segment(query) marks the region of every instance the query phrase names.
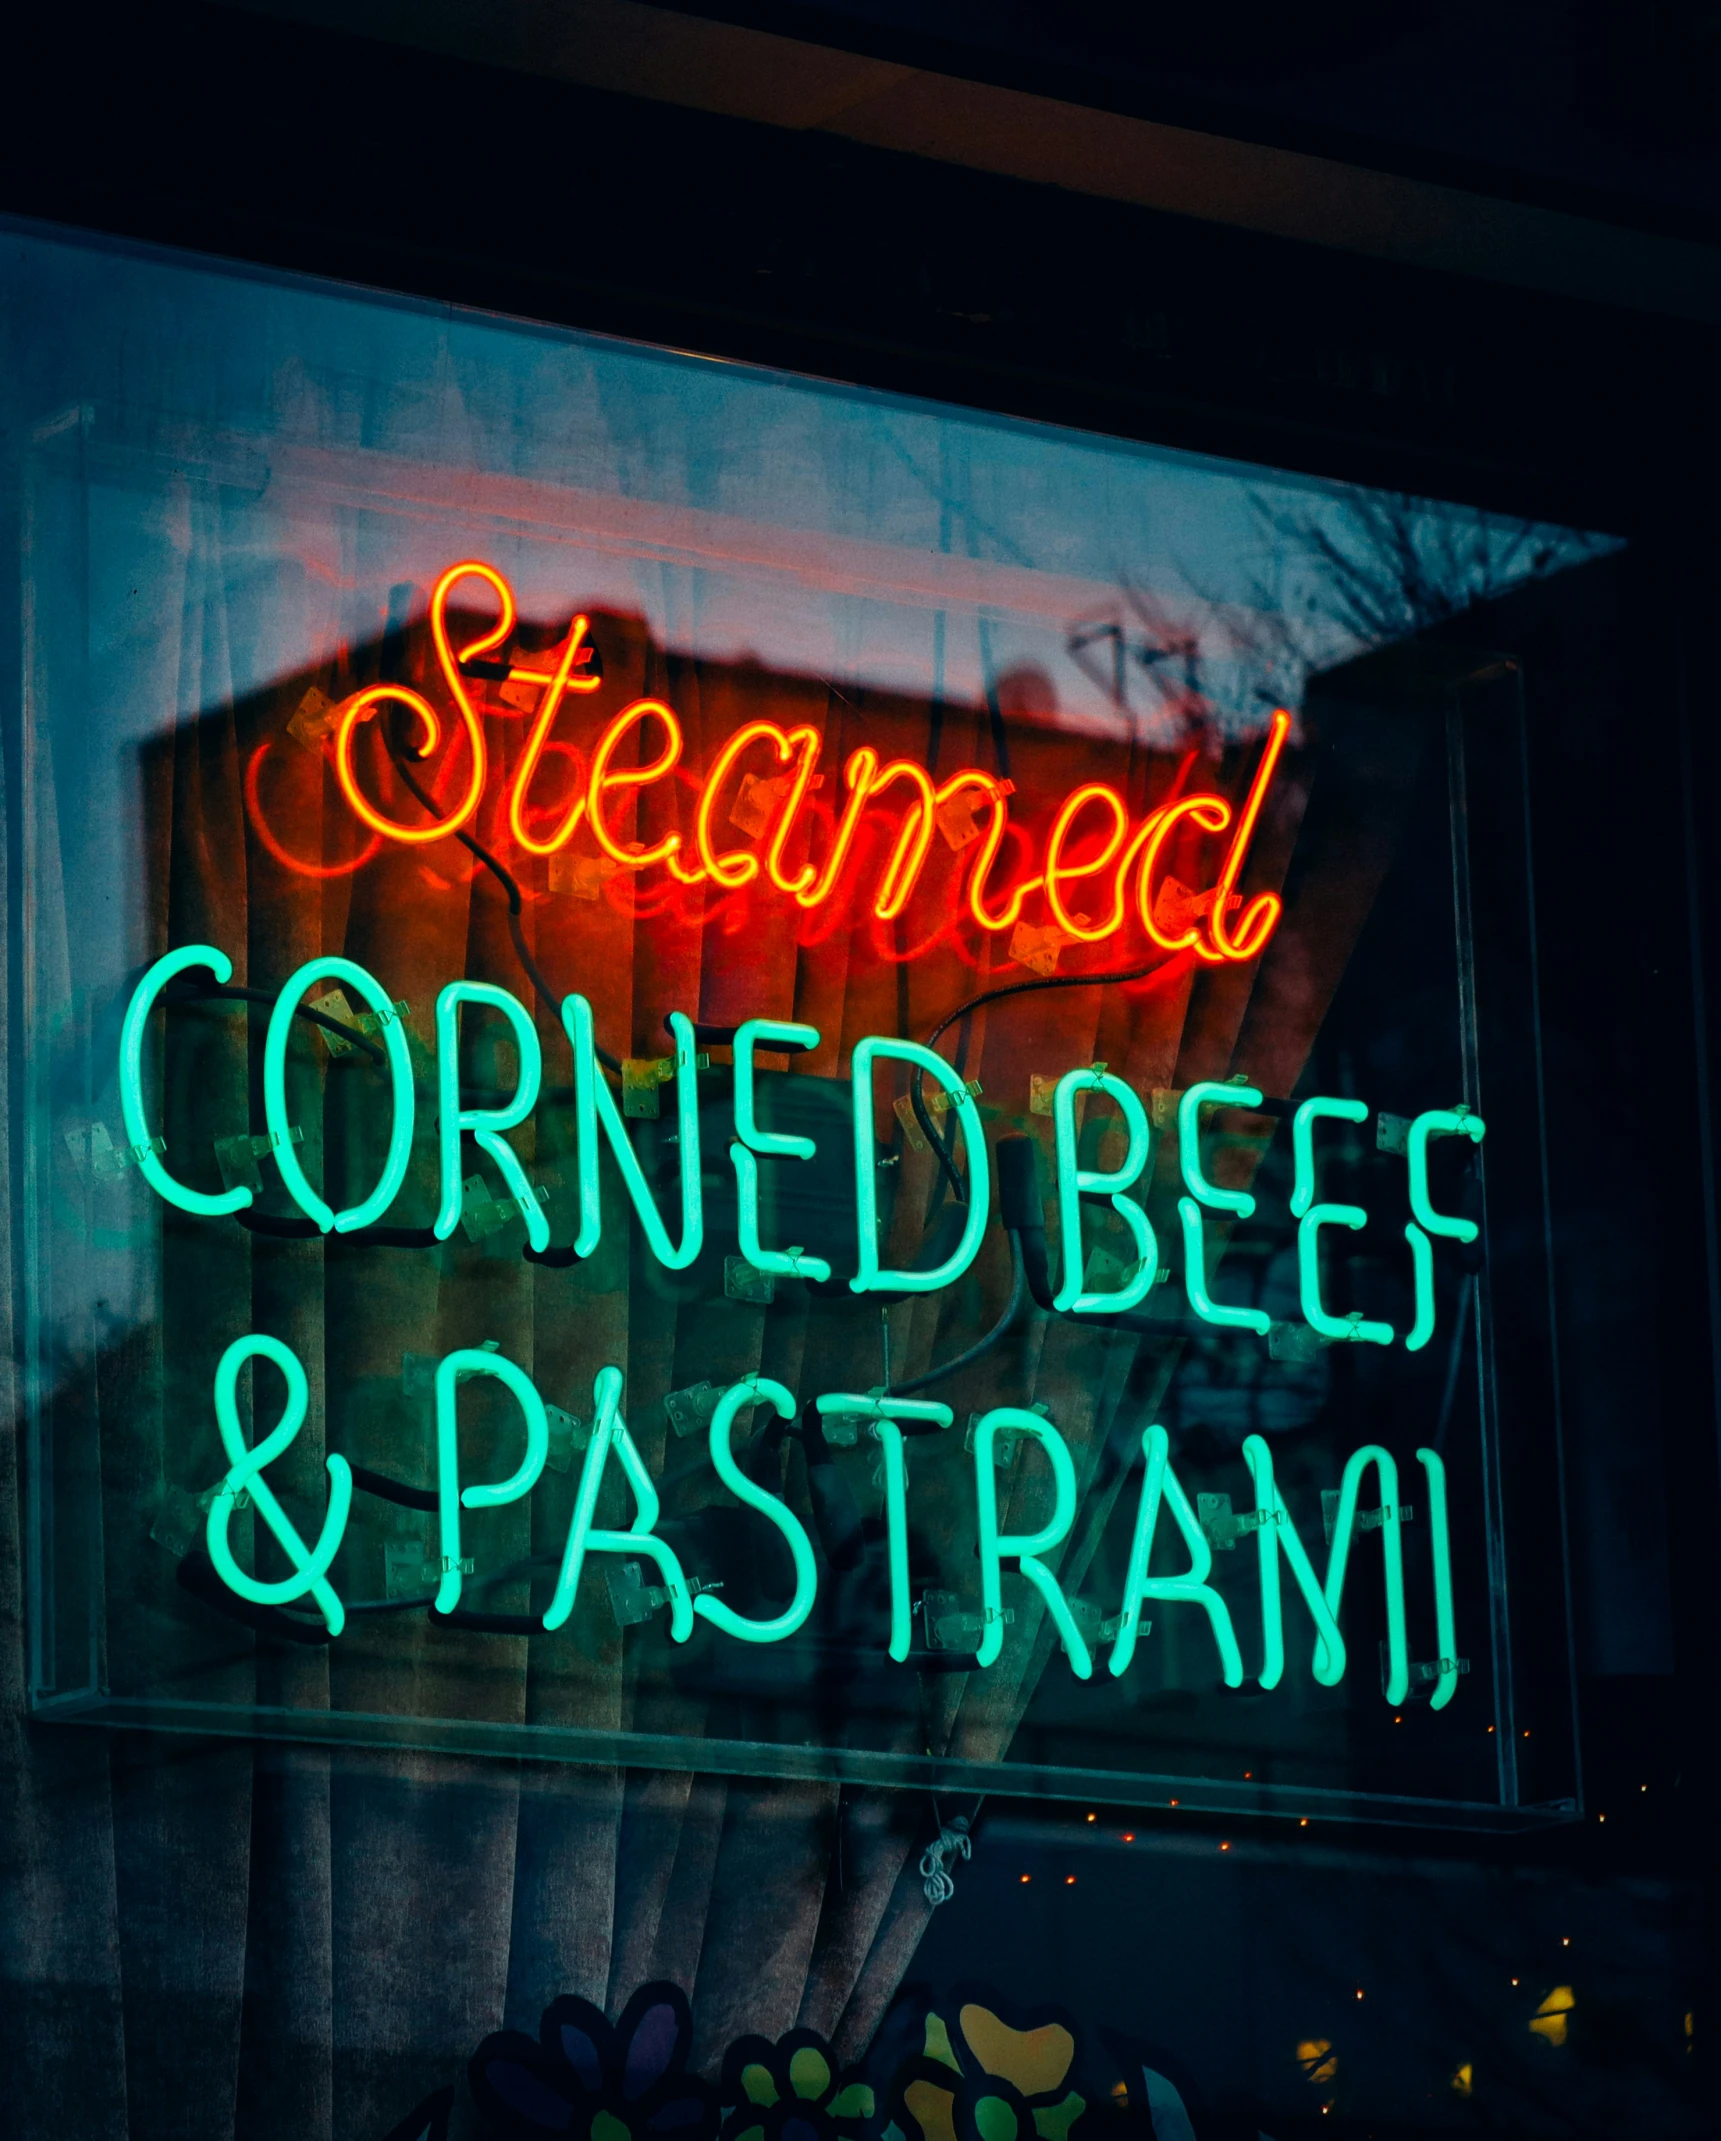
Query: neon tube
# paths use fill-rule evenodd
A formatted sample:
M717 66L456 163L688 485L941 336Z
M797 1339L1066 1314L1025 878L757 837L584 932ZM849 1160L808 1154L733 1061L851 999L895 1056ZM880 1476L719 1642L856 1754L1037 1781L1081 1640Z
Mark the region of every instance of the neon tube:
M190 945L168 953L148 968L130 999L122 1022L118 1068L120 1103L128 1149L143 1178L169 1204L195 1216L224 1216L250 1207L253 1193L243 1186L219 1193L198 1192L180 1183L161 1165L148 1124L142 1093L142 1047L149 1015L161 990L182 972L198 967L210 969L219 985L229 982L234 968L226 954L214 946Z
M436 1368L433 1385L437 1443L440 1547L440 1576L434 1610L447 1614L457 1606L462 1590L460 1509L497 1508L524 1498L540 1478L548 1455L548 1421L543 1401L529 1378L516 1364L495 1352L460 1348L444 1356ZM499 1380L509 1389L521 1408L526 1428L526 1451L518 1469L504 1481L459 1487L457 1378L482 1374Z
M441 1200L433 1231L438 1240L447 1240L459 1223L462 1209L461 1136L467 1130L501 1172L508 1190L522 1210L531 1247L541 1253L549 1244L549 1225L515 1152L500 1133L521 1123L535 1107L541 1083L541 1050L535 1026L528 1012L508 991L488 983L464 981L446 985L438 995L435 1012L438 1063ZM511 1027L519 1055L518 1081L513 1098L499 1109L463 1109L460 1104L459 1008L462 1003L479 1003L502 1012Z
M669 832L654 847L633 849L621 844L610 829L601 804L611 789L641 789L671 773L680 759L683 743L681 726L673 711L659 700L639 699L621 711L604 730L593 753L587 793L587 818L592 834L602 850L622 867L636 871L673 858L682 845L679 833ZM629 729L653 716L666 728L664 753L649 765L612 773L609 762Z
M976 1661L981 1670L993 1665L1001 1653L1003 1640L1001 1570L1002 1558L1011 1557L1039 1594L1059 1633L1074 1674L1084 1681L1092 1676L1092 1658L1056 1579L1037 1557L1063 1542L1075 1519L1078 1498L1074 1465L1064 1438L1044 1416L1021 1408L999 1407L988 1410L975 1428L973 1448L979 1528L978 1552L981 1570L983 1625ZM1000 1429L1029 1436L1041 1445L1051 1463L1055 1486L1054 1511L1046 1524L1033 1534L1011 1535L998 1532L997 1470L992 1447Z
M755 1103L755 1048L761 1044L771 1047L785 1042L811 1050L821 1042L818 1029L804 1024L754 1019L743 1022L734 1035L734 1116L737 1140L730 1149L738 1186L738 1241L741 1255L758 1270L821 1281L830 1279L832 1269L826 1260L798 1251L765 1250L759 1240L758 1171L755 1155L809 1161L816 1155L816 1141L802 1136L762 1131L757 1122Z
M904 1419L926 1421L946 1430L954 1423L953 1409L937 1401L832 1392L818 1396L815 1406L820 1417L850 1417L871 1421L883 1451L887 1546L891 1600L891 1625L888 1653L895 1663L906 1662L911 1650L912 1622L906 1505L906 1470L904 1440L898 1421Z
M1141 1627L1141 1605L1150 1600L1198 1604L1206 1612L1219 1655L1225 1686L1237 1688L1243 1681L1241 1657L1229 1611L1219 1593L1207 1581L1212 1569L1211 1549L1185 1493L1169 1464L1169 1438L1164 1427L1156 1422L1143 1432L1146 1468L1120 1615L1120 1630L1108 1660L1111 1674L1120 1678L1131 1663ZM1190 1568L1180 1576L1153 1577L1148 1574L1161 1504L1169 1509L1190 1556Z
M1390 1346L1396 1337L1392 1325L1363 1318L1358 1314L1341 1318L1326 1311L1321 1298L1318 1235L1323 1226L1338 1225L1357 1232L1367 1226L1367 1212L1359 1207L1337 1204L1319 1204L1308 1209L1299 1220L1297 1248L1301 1307L1305 1321L1317 1333L1334 1341L1367 1342Z
M1436 1618L1438 1655L1436 1688L1431 1698L1431 1710L1444 1709L1457 1691L1457 1655L1451 1567L1445 1466L1441 1455L1426 1446L1416 1453L1425 1471Z
M1477 1239L1479 1230L1475 1222L1461 1217L1439 1214L1430 1203L1427 1170L1427 1146L1431 1138L1462 1135L1479 1145L1487 1132L1483 1119L1467 1110L1428 1110L1416 1117L1410 1127L1407 1140L1410 1204L1413 1215L1429 1235L1469 1244Z
M1189 1194L1198 1205L1246 1220L1253 1214L1257 1202L1250 1192L1226 1190L1210 1182L1201 1165L1199 1110L1203 1105L1252 1109L1261 1105L1263 1094L1252 1086L1202 1081L1190 1086L1179 1099L1177 1114L1180 1171Z
M1186 1296L1196 1316L1220 1328L1241 1328L1263 1337L1271 1330L1271 1318L1261 1310L1220 1304L1212 1300L1206 1276L1203 1206L1245 1219L1253 1214L1257 1202L1251 1193L1223 1189L1209 1181L1200 1161L1200 1109L1204 1104L1247 1108L1260 1106L1263 1095L1252 1086L1200 1081L1184 1091L1177 1110L1180 1169L1189 1194L1178 1201L1184 1251Z
M1279 1684L1284 1670L1283 1623L1279 1566L1281 1554L1289 1566L1317 1631L1312 1670L1321 1686L1337 1686L1346 1671L1347 1656L1342 1634L1275 1480L1270 1447L1263 1437L1251 1434L1242 1447L1254 1486L1256 1515L1266 1520L1257 1525L1256 1535L1263 1622L1264 1663L1258 1684L1269 1692Z
M563 998L562 1017L574 1058L581 1220L575 1246L578 1256L588 1257L602 1241L602 1204L598 1162L598 1133L601 1125L654 1256L668 1269L681 1270L696 1261L703 1243L700 1140L694 1034L690 1022L680 1012L670 1013L676 1063L677 1126L679 1137L682 1237L679 1249L671 1243L614 1101L596 1061L594 1023L589 1001L575 993Z
M654 1562L670 1595L672 1641L687 1642L694 1625L693 1604L686 1576L672 1548L653 1533L661 1508L654 1484L619 1411L623 1380L619 1369L606 1365L594 1379L594 1422L580 1477L574 1511L553 1598L542 1622L548 1632L563 1626L571 1614L588 1552L635 1553ZM593 1521L606 1466L613 1450L637 1504L633 1524L625 1531L594 1528Z
M1047 837L1044 874L1047 908L1054 923L1072 940L1092 942L1102 940L1121 926L1124 896L1121 874L1114 888L1114 910L1110 919L1098 925L1083 925L1065 908L1060 883L1098 875L1112 866L1129 837L1129 813L1125 802L1110 785L1092 782L1073 791L1063 803ZM1078 815L1091 802L1103 803L1112 823L1098 856L1072 866L1061 861L1063 846Z
M713 848L711 820L729 774L738 760L755 743L770 741L780 765L799 760L790 796L778 816L768 853L770 877L779 888L792 896L807 888L817 873L809 862L792 882L783 876L782 848L805 795L820 752L821 739L817 731L806 725L787 732L774 722L759 720L744 725L730 736L705 777L695 818L696 844L704 870L713 882L728 889L743 885L757 876L761 863L753 851L739 849L720 855Z
M1314 1200L1316 1187L1316 1164L1313 1143L1314 1124L1320 1119L1337 1119L1360 1125L1368 1119L1368 1106L1360 1100L1315 1096L1303 1102L1295 1111L1292 1121L1294 1184L1290 1205L1291 1216L1301 1219L1308 1211Z
M441 731L435 711L421 694L407 686L385 683L365 689L343 703L335 733L335 764L338 781L350 807L370 829L399 842L422 845L457 832L476 812L486 780L487 758L482 725L467 692L460 665L504 643L514 627L514 601L508 582L493 568L477 560L466 560L449 567L437 581L431 595L430 621L438 662L446 687L454 701L470 748L472 763L466 792L455 812L427 826L405 826L375 810L358 785L352 762L353 735L358 722L371 719L381 705L402 705L417 718L420 730L419 758L436 750ZM483 580L495 591L502 607L499 622L456 655L449 642L446 619L448 596L456 581L469 576Z
M568 640L554 673L543 678L545 691L509 795L508 823L512 836L525 851L541 857L555 852L570 839L587 809L588 793L583 791L572 802L555 832L547 839L536 838L527 828L525 814L531 785L566 692L588 693L598 689L602 680L594 676L573 677L573 665L590 651L583 645L590 621L581 613L571 621Z
M1271 1318L1263 1311L1249 1307L1218 1303L1211 1296L1206 1279L1204 1223L1201 1210L1191 1197L1180 1197L1178 1207L1184 1250L1186 1296L1193 1311L1201 1320L1220 1328L1242 1329L1264 1338L1271 1330Z
M1153 829L1142 844L1137 885L1137 912L1150 941L1169 953L1201 948L1198 921L1174 937L1162 933L1154 918L1155 891L1153 880L1161 852L1175 827L1186 817L1207 832L1223 832L1231 822L1230 806L1222 799L1208 794L1180 799L1154 814Z
M288 1346L261 1334L249 1334L228 1345L217 1367L213 1388L217 1425L230 1468L209 1508L205 1536L210 1559L223 1582L239 1596L257 1604L280 1605L310 1593L332 1637L341 1635L345 1621L344 1606L326 1576L344 1536L352 1495L352 1475L347 1461L337 1453L326 1456L330 1495L316 1548L308 1547L261 1475L266 1467L287 1452L299 1432L308 1410L308 1382L302 1364ZM240 1569L231 1552L227 1531L240 1496L247 1493L296 1572L277 1582L262 1582ZM286 1382L286 1397L280 1421L255 1447L248 1447L237 1404L237 1378L245 1362L264 1357L279 1368Z
M1121 1079L1095 1069L1079 1069L1065 1074L1055 1087L1053 1107L1063 1276L1053 1304L1058 1311L1075 1314L1125 1311L1139 1303L1157 1281L1159 1245L1145 1208L1122 1192L1139 1179L1148 1164L1151 1128L1139 1098ZM1080 1203L1081 1193L1110 1193L1110 1203L1129 1229L1137 1251L1136 1275L1115 1291L1085 1292ZM1104 1092L1122 1110L1128 1138L1125 1160L1114 1172L1080 1169L1074 1105L1080 1091Z
M1281 708L1274 713L1253 782L1238 820L1233 839L1206 917L1213 950L1223 961L1242 962L1257 956L1276 927L1282 913L1283 899L1269 891L1259 894L1240 912L1234 934L1229 931L1226 914L1246 857L1262 807L1291 725L1289 714Z
M1362 1476L1370 1464L1376 1468L1381 1499L1381 1523L1388 1631L1389 1670L1385 1698L1394 1707L1403 1703L1409 1687L1398 1476L1395 1460L1383 1446L1369 1444L1352 1453L1343 1474L1325 1585L1326 1602L1335 1623L1340 1612Z
M348 1233L375 1223L388 1211L403 1184L410 1158L415 1126L415 1094L410 1053L399 1015L380 983L363 967L338 955L307 961L284 983L272 1010L266 1036L263 1077L265 1122L278 1168L292 1200L324 1232ZM337 979L362 997L378 1020L391 1081L391 1130L384 1167L376 1188L364 1202L336 1213L308 1181L293 1145L285 1091L285 1064L296 1008L314 982Z
M740 1615L708 1591L694 1597L694 1612L712 1622L720 1631L747 1642L762 1644L780 1641L795 1633L809 1617L816 1599L817 1573L812 1547L803 1526L783 1502L750 1479L735 1462L730 1441L734 1421L742 1409L768 1402L784 1420L796 1417L796 1400L780 1382L751 1374L725 1392L710 1423L709 1444L713 1467L721 1481L743 1504L757 1511L778 1529L789 1549L795 1570L795 1595L781 1614L757 1621Z
M1408 1222L1404 1231L1412 1252L1415 1310L1413 1325L1405 1340L1406 1348L1413 1352L1421 1350L1433 1336L1436 1325L1436 1308L1434 1288L1432 1246L1427 1235L1413 1222Z
M908 1660L912 1642L912 1603L910 1593L906 1501L907 1480L904 1438L897 1422L885 1418L876 1423L884 1471L887 1550L891 1613L888 1655L898 1664Z
M852 1056L853 1129L855 1157L858 1271L850 1283L851 1291L932 1292L952 1282L968 1268L979 1249L989 1213L990 1180L983 1129L971 1095L952 1067L932 1050L912 1041L870 1036L858 1042ZM950 1097L961 1129L968 1161L968 1207L963 1232L955 1250L944 1263L927 1272L898 1271L879 1266L875 1139L873 1123L873 1065L880 1058L906 1062L932 1074Z

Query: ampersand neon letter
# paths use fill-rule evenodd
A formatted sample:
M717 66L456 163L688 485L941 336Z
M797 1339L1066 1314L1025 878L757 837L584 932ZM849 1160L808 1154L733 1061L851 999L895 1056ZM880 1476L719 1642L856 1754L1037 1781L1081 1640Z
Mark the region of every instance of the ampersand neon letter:
M352 1495L352 1474L346 1459L335 1453L325 1458L331 1486L325 1519L315 1548L309 1547L282 1508L261 1473L293 1443L308 1412L308 1386L304 1368L290 1348L273 1338L253 1333L235 1340L225 1351L215 1373L214 1396L218 1429L231 1466L208 1511L206 1545L216 1572L233 1592L253 1603L280 1605L310 1593L333 1637L344 1629L344 1607L326 1576L344 1536ZM228 1528L240 1496L246 1492L295 1569L293 1576L274 1582L260 1581L239 1568L228 1542ZM286 1380L286 1403L277 1426L253 1448L247 1446L237 1404L237 1380L244 1363L257 1357L271 1360Z

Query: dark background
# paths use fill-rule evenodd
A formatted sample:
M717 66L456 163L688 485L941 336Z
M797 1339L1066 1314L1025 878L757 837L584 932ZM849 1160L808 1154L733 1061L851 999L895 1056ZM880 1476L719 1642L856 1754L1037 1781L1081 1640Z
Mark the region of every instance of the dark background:
M1715 627L1718 330L1699 321L1393 264L788 130L520 75L219 7L42 10L10 26L0 209L218 254L1611 530L1631 539L1620 613L1598 625L1622 698L1574 725L1529 701L1558 1194L1564 1195L1560 1314L1601 1365L1567 1420L1586 1820L1539 1839L1418 1843L1414 1879L1398 1842L1361 1832L1325 1842L1321 1876L1291 1872L1294 1842L1248 1844L1304 1891L1228 1920L1214 1953L1253 1955L1287 1912L1326 1911L1334 1940L1391 1896L1399 2001L1413 2001L1427 1943L1457 1941L1455 1971L1480 1970L1491 1932L1466 1952L1447 1905L1474 1894L1478 1924L1507 1924L1486 1896L1560 1880L1618 1934L1650 1882L1691 1884L1679 1939L1704 1952L1689 2089L1706 2088L1717 1866L1709 1750L1719 1607L1715 1213L1709 1082L1717 913ZM1245 5L1147 36L1144 10L1011 11L879 6L713 12L836 43L917 60L1523 198L1575 205L1614 232L1647 226L1707 239L1721 214L1715 11L1693 0L1639 7L1458 8L1406 29L1342 0L1300 14ZM1203 1825L1152 1830L1168 1874L1150 1901L1110 1876L1071 1886L1059 1936L1013 1919L1003 1855L1052 1873L1081 1813L1000 1831L971 1899L939 1915L921 1959L925 1974L1056 1965L1076 2006L1093 1973L1133 1968L1146 1912L1165 1927L1224 1910L1191 1878ZM1524 2108L1527 2130L1568 2116L1547 2103ZM1630 1259L1640 1310L1608 1278ZM1126 1809L1088 1830L1121 1835Z

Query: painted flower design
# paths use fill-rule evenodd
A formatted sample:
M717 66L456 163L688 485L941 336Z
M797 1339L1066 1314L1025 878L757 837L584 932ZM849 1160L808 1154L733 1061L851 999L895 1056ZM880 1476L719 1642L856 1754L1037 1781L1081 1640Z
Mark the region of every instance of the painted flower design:
M860 2141L874 2121L875 2091L852 2073L839 2073L829 2044L813 2030L795 2029L774 2043L753 2034L736 2039L726 2052L719 2095L727 2110L721 2141Z
M1070 2141L1072 2130L1087 2108L1086 2098L1068 2084L1077 2049L1074 2034L1062 2021L1049 2020L1024 2028L1013 2027L989 2008L972 2001L959 2006L953 2023L934 2010L926 2014L923 2056L911 2061L897 2080L896 2111L911 2141Z
M565 2136L570 2141L716 2141L718 2102L708 2084L685 2071L693 2028L686 1996L675 1986L660 1983L640 1988L614 2026L594 2004L570 1994L556 1998L544 2012L537 2040L516 2031L497 2032L481 2042L467 2069L472 2096L492 2141L537 2141L546 2136Z

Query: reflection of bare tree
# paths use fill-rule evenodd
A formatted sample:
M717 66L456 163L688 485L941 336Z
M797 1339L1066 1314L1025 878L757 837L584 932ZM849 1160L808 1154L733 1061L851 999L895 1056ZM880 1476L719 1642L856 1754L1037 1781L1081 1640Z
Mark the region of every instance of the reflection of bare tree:
M1341 498L1256 494L1250 500L1262 556L1249 578L1251 621L1239 650L1259 667L1257 694L1295 705L1309 675L1359 655L1415 636L1530 581L1573 568L1615 546L1610 537L1536 521L1441 505L1401 493L1356 493Z
M1372 648L1413 635L1529 580L1567 569L1612 547L1614 539L1545 523L1441 506L1402 493L1359 493L1340 502L1288 503L1256 493L1251 508L1275 564L1303 582L1304 605L1261 602L1294 625L1298 609L1319 600L1327 623ZM1258 596L1287 593L1282 576L1277 587L1255 581Z
M1239 739L1260 730L1275 705L1299 706L1309 676L1434 628L1527 582L1570 569L1614 547L1614 538L1529 519L1506 517L1395 493L1303 493L1287 489L1252 493L1250 556L1219 589L1202 572L1185 569L1186 598L1177 605L1119 578L1119 601L1110 614L1079 619L1068 632L1070 658L1119 708L1145 720L1163 746L1203 739Z

